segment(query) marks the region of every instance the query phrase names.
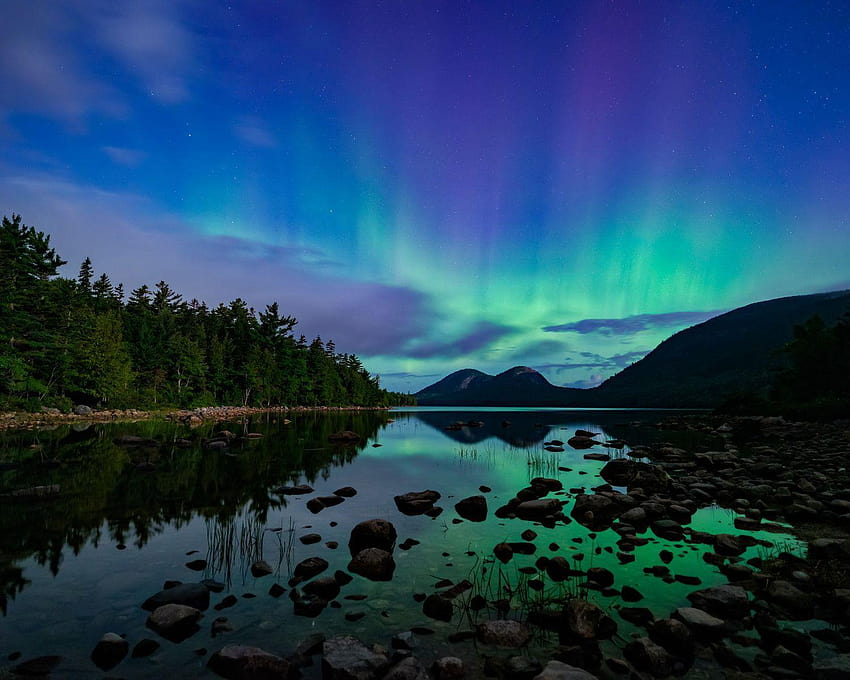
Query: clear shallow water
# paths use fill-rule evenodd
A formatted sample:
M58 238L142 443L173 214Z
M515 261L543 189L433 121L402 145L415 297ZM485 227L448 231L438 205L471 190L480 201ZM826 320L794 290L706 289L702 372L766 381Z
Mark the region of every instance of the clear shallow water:
M0 499L0 583L7 594L6 613L0 620L0 661L18 650L24 658L46 654L62 655L61 677L102 676L88 657L99 638L109 630L126 636L131 646L146 636L160 641L161 648L147 659L126 659L110 673L126 677L213 677L204 667L210 653L228 643L252 644L286 656L309 632L348 633L386 646L393 634L424 625L436 633L417 637L418 653L427 663L441 652L475 659L474 643L448 644L445 636L473 623L458 610L450 624L427 619L412 594L432 592L438 579L472 580L479 591L492 599L504 596L498 585L511 584L516 618L528 597L541 599L575 591L578 582L547 583L539 594L521 586L529 578L518 569L532 566L540 555L584 556L576 567L609 567L616 575L615 588L631 584L646 596L635 605L592 592L590 598L610 611L621 628L612 645L624 644L633 628L615 614L618 606L646 606L659 617L688 604L685 595L696 587L662 581L643 572L644 567L660 564L659 550L672 550L671 573L700 577L703 588L727 580L701 557L705 547L666 541L645 533L651 542L635 549L636 561L622 566L616 558L618 535L611 530L594 535L576 522L549 529L525 521L497 519L492 513L536 476L556 477L564 483L562 498L571 499L570 488L599 486L602 463L584 459L585 451L546 452L541 444L551 439L566 440L580 427L634 444L672 435L630 426L631 421L659 419L650 412L566 411L551 409L427 409L372 413L296 415L288 426L268 418L219 426L237 433L260 432L264 438L238 441L228 452L203 450L197 440L215 431L160 422L4 435L0 442L0 493L41 484L60 484L60 497L36 503ZM358 576L339 593L340 608L327 608L316 618L295 617L288 593L276 600L267 593L274 581L286 586L292 566L308 556L321 556L331 564L325 576L348 566L348 533L357 522L379 516L395 524L399 543L410 536L421 543L407 551L395 550L396 571L391 583L374 583ZM177 645L144 628L148 614L139 605L170 579L196 583L204 577L227 583L226 590L211 597L211 606L233 593L238 604L218 613L210 606L196 635ZM443 515L406 517L397 510L392 496L428 488L440 491ZM488 485L489 518L484 523L454 522L456 500L479 493L479 485ZM491 560L495 543L518 540L528 527L537 532L535 555L516 555L506 566ZM709 507L695 514L691 527L714 533L737 533L732 512ZM305 505L312 496L329 494L343 486L354 486L358 495L315 515ZM329 446L327 435L347 428L365 438L354 448ZM160 446L122 448L112 441L124 433L154 437ZM284 497L271 491L276 485L309 482L315 494ZM212 639L209 626L220 615L227 616L235 630ZM260 557L276 568L276 574L254 579L249 566ZM795 544L788 535L756 532L752 535L782 546ZM445 431L450 422L481 420L485 426ZM297 538L308 533L320 533L322 542L304 546ZM184 563L197 559L208 560L205 571L191 571ZM193 439L190 449L174 446L175 436ZM558 642L540 633L531 648ZM156 464L155 472L142 472L135 467L144 461ZM361 621L348 622L346 612L366 612ZM764 554L764 547L752 547L743 558ZM368 596L363 602L342 599L353 594ZM327 548L326 541L338 541L338 549ZM496 615L484 610L477 620ZM317 665L304 675L319 675Z

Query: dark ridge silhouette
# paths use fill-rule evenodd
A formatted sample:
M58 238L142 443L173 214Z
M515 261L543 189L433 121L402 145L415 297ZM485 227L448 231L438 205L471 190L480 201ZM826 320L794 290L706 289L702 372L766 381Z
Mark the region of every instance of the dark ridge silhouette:
M415 394L419 405L494 405L594 407L688 408L715 407L733 395L744 393L766 396L777 375L788 363L780 349L793 338L793 328L817 314L829 325L835 323L850 306L850 290L789 297L754 303L728 312L674 334L643 358L592 389L577 389L554 386L533 368L519 366L494 376L471 369L458 371Z

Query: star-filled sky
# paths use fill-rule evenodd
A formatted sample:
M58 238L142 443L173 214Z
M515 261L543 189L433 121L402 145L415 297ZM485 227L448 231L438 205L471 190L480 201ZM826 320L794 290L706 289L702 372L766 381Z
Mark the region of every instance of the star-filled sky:
M717 313L761 299L850 287L850 6L847 2L579 0L573 2L248 0L229 4L202 0L3 0L0 9L0 209L50 233L72 277L85 256L127 289L164 279L185 296L214 304L241 296L258 309L274 300L300 320L296 331L334 339L340 351L356 352L390 389L415 391L454 370L471 366L494 374L519 363L535 367L557 385L591 386L641 357L667 336Z

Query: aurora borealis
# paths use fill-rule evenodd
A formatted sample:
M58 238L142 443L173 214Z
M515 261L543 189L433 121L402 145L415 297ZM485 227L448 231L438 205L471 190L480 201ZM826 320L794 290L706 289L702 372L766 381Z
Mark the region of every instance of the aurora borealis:
M767 298L850 287L850 6L843 2L331 2L327 1L212 3L195 0L152 0L144 2L5 0L0 7L4 36L0 46L0 207L49 233L73 277L85 255L127 289L164 279L185 295L213 304L240 296L257 308L277 299L306 335L334 339L341 350L356 352L388 388L414 391L454 370L471 366L494 374L517 364L533 365L557 385L591 386L642 356L668 335L722 311Z

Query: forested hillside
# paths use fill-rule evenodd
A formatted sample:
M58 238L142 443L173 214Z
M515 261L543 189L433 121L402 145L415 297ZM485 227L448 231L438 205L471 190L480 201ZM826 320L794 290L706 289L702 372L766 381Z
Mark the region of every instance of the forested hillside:
M275 302L258 313L241 298L210 308L197 300L186 301L164 281L125 293L122 284L114 285L107 273L96 274L88 257L81 265L77 279L58 277L58 269L66 263L50 245L50 236L23 224L19 214L3 218L0 228L0 407L36 409L46 405L64 408L80 402L91 406L152 408L222 404L267 405L338 405L389 406L408 401L410 397L381 389L377 376L371 376L356 355L337 352L334 342L317 337L311 341L293 334L297 320L282 313Z

